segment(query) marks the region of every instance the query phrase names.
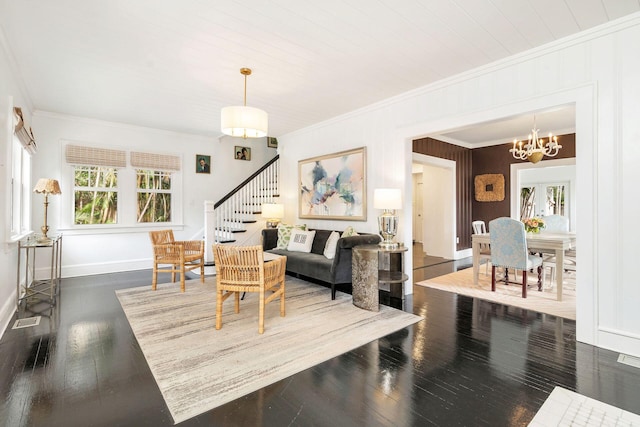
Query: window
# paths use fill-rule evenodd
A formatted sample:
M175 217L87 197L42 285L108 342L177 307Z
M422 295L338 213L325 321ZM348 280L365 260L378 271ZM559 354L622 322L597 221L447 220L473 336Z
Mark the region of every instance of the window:
M10 215L10 235L12 240L16 240L21 238L30 232L30 224L31 176L31 155L21 143L18 138L14 134L12 142L11 173L11 178L9 195Z
M136 169L137 195L137 223L145 223L171 222L171 173L159 171Z
M74 224L78 225L95 224L116 224L118 221L118 174L117 169L113 168L98 166L76 166L74 173Z
M159 223L175 226L181 223L181 195L179 189L181 185L180 156L76 145L70 142L64 146L66 162L69 166L69 184L75 189L64 204L70 211L62 225L77 230L127 228L132 228Z

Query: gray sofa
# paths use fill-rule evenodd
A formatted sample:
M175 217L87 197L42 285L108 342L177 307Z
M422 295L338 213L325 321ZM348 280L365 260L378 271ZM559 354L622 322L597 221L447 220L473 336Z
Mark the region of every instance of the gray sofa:
M310 253L297 252L275 249L277 245L277 229L270 228L262 230L262 243L264 251L287 256L286 272L298 276L303 276L331 285L332 299L335 299L336 285L352 283L352 248L357 245L374 244L378 243L381 239L379 235L362 233L357 236L344 237L339 239L336 246L336 253L334 259L328 259L323 254L326 243L332 231L316 229L316 232Z

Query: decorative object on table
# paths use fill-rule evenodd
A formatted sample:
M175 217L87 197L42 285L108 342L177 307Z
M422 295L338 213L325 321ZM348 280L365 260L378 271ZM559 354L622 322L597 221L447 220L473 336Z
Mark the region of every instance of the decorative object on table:
M383 210L383 212L378 218L379 232L383 239L379 246L386 249L397 249L399 244L393 241L397 232L398 218L395 211L402 208L401 189L384 189L375 189L374 194L374 208Z
M281 219L284 217L284 205L276 203L266 203L262 205L261 212L261 216L267 219L266 223L266 227L271 228L276 228Z
M234 153L235 159L240 160L245 160L250 161L251 159L251 147L235 146L234 149Z
M482 174L480 175L476 175L474 179L475 195L475 200L479 202L490 202L503 201L505 197L505 190L504 192L505 183L504 174Z
M539 233L541 229L545 229L545 222L542 218L538 217L531 217L533 218L529 218L522 220L522 221L525 227L526 232L529 233Z
M331 219L336 220L353 220L366 221L367 217L366 212L366 147L350 150L299 161L299 218Z
M211 156L207 155L196 154L196 165L195 167L196 173L202 173L209 174L210 172Z
M544 156L553 157L557 155L562 146L557 143L557 136L553 136L551 132L548 135L548 141L545 142L544 138L539 138L538 135L539 129L537 129L534 114L534 122L532 130L528 137L528 142L523 145L523 141L519 141L515 138L513 142L513 147L509 150L512 154L514 158L522 160L527 160L533 163L539 162Z
M251 138L267 137L268 127L268 114L263 110L253 107L246 106L246 98L247 76L251 75L252 70L248 68L241 68L240 72L244 77L244 97L242 106L234 106L224 107L221 111L221 129L224 134L234 137Z
M267 147L272 148L278 148L278 142L277 138L273 137L267 137Z
M42 232L42 237L39 238L39 242L45 243L52 241L47 235L49 228L47 224L48 208L48 197L50 194L55 195L61 194L61 192L58 181L54 179L44 178L40 178L37 183L33 191L36 193L40 193L44 194L44 224L41 228Z

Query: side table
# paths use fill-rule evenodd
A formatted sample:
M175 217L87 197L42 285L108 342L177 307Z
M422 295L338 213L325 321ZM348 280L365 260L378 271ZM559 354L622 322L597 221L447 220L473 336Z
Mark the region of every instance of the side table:
M46 241L39 241L38 236L32 236L24 240L18 242L17 273L17 279L16 312L18 309L21 301L28 303L30 298L37 296L42 296L46 297L51 305L55 304L61 277L62 245L62 234L59 234ZM50 249L50 255L49 274L47 278L39 279L35 279L36 254L43 249ZM23 251L25 260L24 265L25 270L24 285L20 284L20 275Z
M353 304L357 307L372 311L378 311L380 302L393 307L402 309L404 305L404 282L409 278L404 272L404 253L409 249L403 245L395 249L386 249L376 245L361 245L352 248L352 288Z

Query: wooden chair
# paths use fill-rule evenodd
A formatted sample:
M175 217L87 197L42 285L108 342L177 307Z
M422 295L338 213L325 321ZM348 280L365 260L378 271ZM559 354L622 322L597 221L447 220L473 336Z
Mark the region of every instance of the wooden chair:
M538 273L538 291L542 290L541 276L542 270L542 258L535 255L530 255L527 248L526 233L522 222L509 218L498 218L489 222L491 252L492 274L492 286L491 290L495 292L496 274L496 267L501 267L505 268L505 284L514 283L509 281L508 276L508 268L522 270L522 297L527 298L527 271L536 268Z
M170 272L172 275L172 282L176 282L175 274L180 273L180 282L181 292L185 292L185 272L200 268L200 276L201 282L204 282L204 241L174 241L173 230L169 230L151 231L149 233L153 248L153 270L152 289L156 291L157 285L157 276L158 272Z
M235 314L240 312L240 293L247 292L259 292L259 322L258 331L261 335L264 331L264 317L265 305L280 296L280 316L285 317L285 279L286 255L264 263L263 246L234 246L217 244L213 246L216 271L217 303L216 312L216 330L222 329L222 310L223 302L231 295L235 295ZM265 296L266 291L274 291L269 296Z

